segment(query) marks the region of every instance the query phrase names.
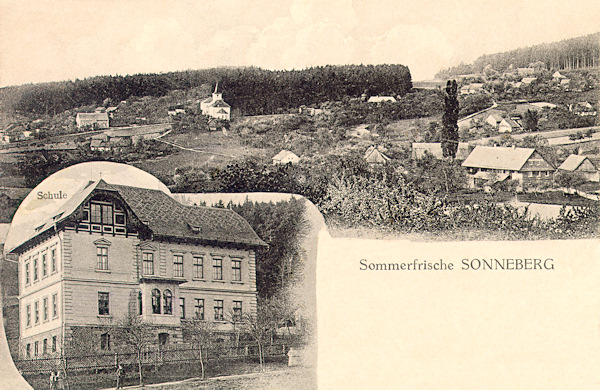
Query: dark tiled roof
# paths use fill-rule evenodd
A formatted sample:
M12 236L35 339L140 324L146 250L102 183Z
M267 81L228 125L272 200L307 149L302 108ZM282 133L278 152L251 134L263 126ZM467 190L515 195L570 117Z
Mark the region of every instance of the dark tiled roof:
M233 211L228 209L183 205L162 191L129 186L108 184L103 180L96 182L90 182L76 193L55 211L50 219L39 225L31 227L21 242L9 250L15 250L22 245L53 227L55 223L59 223L65 220L75 212L80 205L90 199L99 190L109 191L118 193L138 218L143 223L157 236L195 240L208 243L238 244L249 246L266 246L267 244L259 238L247 221Z
M142 188L108 184L102 181L98 185L97 189L114 190L118 192L139 219L151 229L154 234L159 236L192 239L258 246L266 245L256 234L246 220L231 210L225 209L182 205L162 191Z

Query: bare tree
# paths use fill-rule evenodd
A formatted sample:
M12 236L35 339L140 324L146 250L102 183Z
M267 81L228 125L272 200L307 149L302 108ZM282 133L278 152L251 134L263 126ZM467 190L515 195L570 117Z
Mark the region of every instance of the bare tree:
M198 347L201 367L201 378L205 379L205 368L204 361L207 355L203 354L203 350L209 347L212 341L215 330L215 323L195 318L183 321L182 320L183 330L183 337Z
M258 347L260 368L263 372L264 354L264 347L276 328L277 319L275 311L269 299L259 301L256 316L246 312L243 316L243 321L249 333L256 342Z
M133 310L129 310L128 314L117 323L114 328L114 333L117 339L123 343L130 346L135 350L137 359L140 385L143 385L142 362L143 352L146 347L152 344L153 336L151 325L143 321L141 317Z
M232 309L227 312L225 317L226 321L230 323L232 326L235 337L235 347L238 348L241 334L244 330L244 325L245 325L242 313L238 312Z

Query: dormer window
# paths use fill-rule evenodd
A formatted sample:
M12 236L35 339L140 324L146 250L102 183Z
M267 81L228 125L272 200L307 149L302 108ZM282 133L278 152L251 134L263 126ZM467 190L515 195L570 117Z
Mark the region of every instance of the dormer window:
M91 218L91 223L95 223L107 225L113 225L113 209L112 204L101 204L90 202Z
M79 224L79 229L84 230L91 230L92 232L121 234L126 234L126 215L124 209L113 202L96 200L92 200L83 206L83 213L82 218Z

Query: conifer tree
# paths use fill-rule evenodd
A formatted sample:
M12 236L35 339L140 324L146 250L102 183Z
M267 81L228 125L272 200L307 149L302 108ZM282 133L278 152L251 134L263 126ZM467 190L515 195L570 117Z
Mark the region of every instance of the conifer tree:
M458 117L459 107L457 95L457 84L455 80L448 80L445 92L445 111L442 120L443 124L442 135L442 148L443 156L453 159L455 158L458 147Z

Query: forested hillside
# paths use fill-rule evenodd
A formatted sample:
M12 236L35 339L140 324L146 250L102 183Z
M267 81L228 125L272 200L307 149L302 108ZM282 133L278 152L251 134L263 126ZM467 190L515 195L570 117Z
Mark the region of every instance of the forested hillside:
M271 114L284 111L304 105L340 100L344 97L357 97L367 90L369 94L404 95L412 89L410 70L404 65L346 65L317 67L302 70L282 71L271 71L253 67L237 68L217 68L202 70L193 70L160 74L140 74L128 76L101 76L80 80L7 87L0 89L0 97L3 112L15 112L29 116L52 115L74 108L93 104L100 105L108 98L113 104L133 96L163 96L174 90L184 90L204 86L207 92L218 82L224 98L233 108L238 109L245 115Z
M498 71L506 71L510 66L517 67L526 67L535 62L540 61L544 63L547 69L574 69L600 65L600 32L584 36L551 43L546 43L495 54L481 56L475 60L473 64L463 64L446 69L436 74L436 78L443 79L456 75L462 74L481 73L487 65Z

